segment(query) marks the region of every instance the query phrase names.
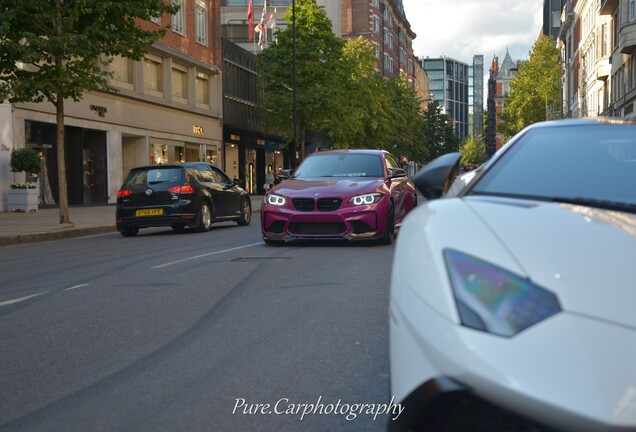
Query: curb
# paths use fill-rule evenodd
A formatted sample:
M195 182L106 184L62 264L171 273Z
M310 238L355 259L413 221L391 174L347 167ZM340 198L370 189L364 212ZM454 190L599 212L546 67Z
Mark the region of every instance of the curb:
M0 247L5 246L28 243L56 240L108 233L116 231L116 227L113 225L111 226L106 226L70 229L56 232L48 232L24 234L6 237L0 237Z

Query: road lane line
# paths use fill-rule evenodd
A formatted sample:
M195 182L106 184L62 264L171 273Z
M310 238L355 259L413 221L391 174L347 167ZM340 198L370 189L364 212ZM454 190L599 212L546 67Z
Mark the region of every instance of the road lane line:
M149 267L152 268L157 269L173 265L178 264L191 260L205 257L218 254L229 252L246 248L252 247L257 245L264 244L261 242L257 242L259 243L255 243L237 247L208 253L200 255L190 257L179 260L158 265Z
M0 303L0 306L3 306L20 302L44 294L49 292L47 291L39 293L20 298L6 301Z
M73 286L66 289L63 291L67 291L83 287L88 286L90 285L88 284L79 284L74 286Z

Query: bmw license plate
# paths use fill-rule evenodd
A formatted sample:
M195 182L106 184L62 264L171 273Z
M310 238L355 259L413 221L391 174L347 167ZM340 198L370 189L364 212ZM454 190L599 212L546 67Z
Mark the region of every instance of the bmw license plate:
M135 214L137 217L142 216L158 216L163 215L163 209L159 208L160 209L138 209Z

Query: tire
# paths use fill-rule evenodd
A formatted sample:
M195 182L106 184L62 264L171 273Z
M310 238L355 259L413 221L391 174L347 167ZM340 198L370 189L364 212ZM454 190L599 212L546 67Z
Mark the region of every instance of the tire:
M236 221L239 226L246 226L250 224L252 212L250 200L246 198L246 199L243 200L242 207L242 213L240 218Z
M264 241L266 245L273 246L280 246L284 244L284 241L282 240L275 240L264 238L263 237L263 241Z
M389 207L387 211L386 223L385 230L382 236L379 240L379 243L383 245L391 245L393 242L395 233L394 218L394 207L392 202L390 202Z
M131 237L136 236L139 230L139 228L137 227L128 227L120 231L121 235L125 237Z
M195 229L198 232L206 232L210 230L212 222L212 214L210 206L207 202L203 202L200 209L197 217L198 223Z

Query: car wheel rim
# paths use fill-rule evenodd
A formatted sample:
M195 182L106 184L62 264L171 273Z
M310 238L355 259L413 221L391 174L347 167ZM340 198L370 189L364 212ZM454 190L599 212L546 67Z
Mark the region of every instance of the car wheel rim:
M243 205L243 215L244 221L246 224L249 223L251 216L251 209L249 204L246 200Z
M206 229L210 227L211 223L211 214L208 205L204 204L201 211L202 224Z

